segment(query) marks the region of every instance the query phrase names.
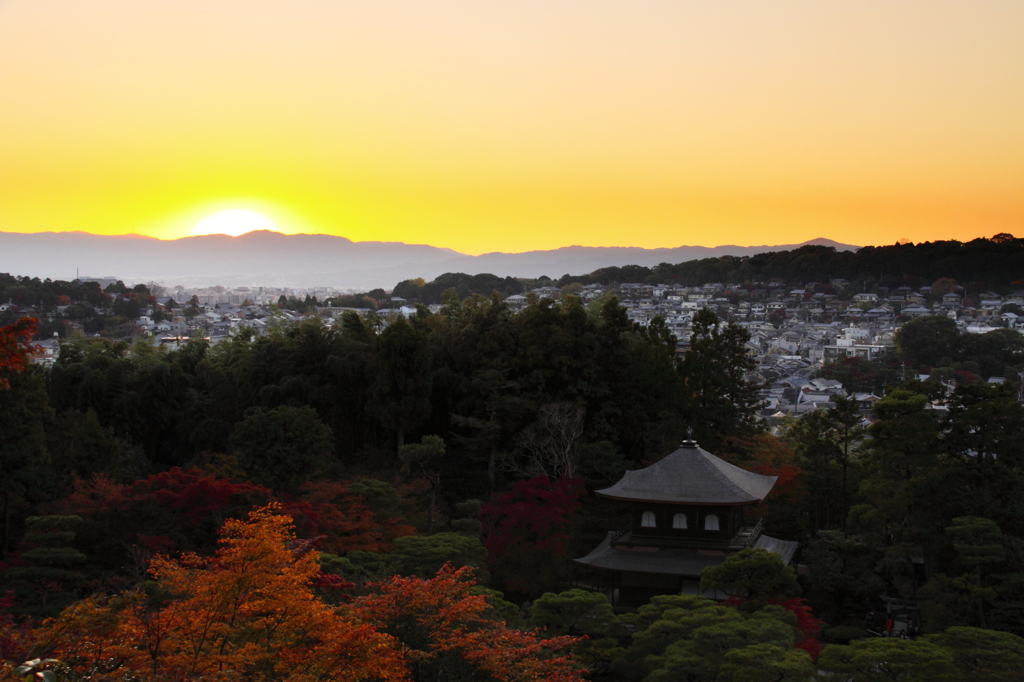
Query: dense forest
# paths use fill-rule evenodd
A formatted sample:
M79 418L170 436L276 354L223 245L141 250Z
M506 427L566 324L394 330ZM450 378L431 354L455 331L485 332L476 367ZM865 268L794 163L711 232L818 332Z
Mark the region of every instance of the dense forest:
M350 312L334 327L317 320L272 325L265 336L243 331L214 346L198 338L175 350L80 335L64 340L56 364L44 369L24 361L36 324L22 320L0 330L0 494L2 498L0 652L7 663L55 655L63 679L213 679L226 668L245 667L247 679L614 679L619 680L816 679L818 669L868 680L881 663L900 662L890 679L1020 679L1024 655L1024 413L1013 386L981 383L969 370L996 361L1005 372L1024 370L1022 347L1004 335L985 344L938 317L905 324L896 338L897 362L911 370L949 369L929 382L890 383L867 424L851 399L768 430L749 372L745 330L698 313L685 355L660 320L641 329L615 301L539 300L514 314L499 297L446 295L441 313L420 312L378 331ZM703 577L706 584L741 587L730 603L680 596L659 597L636 613L616 614L599 593L571 590L572 563L624 522L621 508L591 493L673 451L688 432L710 451L751 470L780 477L759 513L772 536L802 541L801 576L764 551L742 553ZM887 601L909 608L922 636L909 640L876 637ZM190 624L205 622L217 635L198 642Z

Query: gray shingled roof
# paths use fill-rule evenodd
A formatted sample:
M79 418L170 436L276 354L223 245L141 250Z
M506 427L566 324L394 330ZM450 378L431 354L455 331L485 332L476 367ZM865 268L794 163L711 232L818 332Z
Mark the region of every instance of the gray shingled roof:
M578 563L606 570L661 574L668 575L699 576L702 570L709 566L716 566L724 562L728 555L721 551L703 551L692 549L667 549L653 550L649 548L631 549L611 547L610 536L586 556L573 560Z
M773 487L777 477L758 474L737 467L705 451L692 441L685 441L681 447L658 462L641 470L629 471L613 486L596 492L601 495L613 499L655 502L699 504L740 504L758 502L764 499Z
M762 549L779 554L782 558L784 563L788 565L791 561L795 552L799 545L798 541L787 541L767 536L762 534L754 545L754 549Z
M610 534L603 542L586 556L573 560L578 563L606 570L636 572L668 575L699 576L702 570L709 566L716 566L724 562L732 552L685 549L661 549L612 547ZM786 541L762 535L755 544L755 548L762 548L781 555L784 563L789 564L799 543L795 541Z

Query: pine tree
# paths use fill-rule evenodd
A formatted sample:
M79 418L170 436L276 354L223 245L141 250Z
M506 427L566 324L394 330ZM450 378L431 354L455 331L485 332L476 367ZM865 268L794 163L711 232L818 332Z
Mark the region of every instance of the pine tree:
M87 560L86 555L72 546L75 538L74 528L82 522L81 516L52 516L30 517L25 520L26 532L13 566L4 572L4 582L15 590L17 597L17 613L45 617L54 616L77 598L77 590L85 581L85 576L73 567Z

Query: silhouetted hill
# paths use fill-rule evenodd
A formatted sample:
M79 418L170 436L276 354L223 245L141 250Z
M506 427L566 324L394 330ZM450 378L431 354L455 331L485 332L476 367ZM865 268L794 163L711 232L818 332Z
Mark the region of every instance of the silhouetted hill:
M645 249L637 247L594 247L572 246L546 251L533 251L513 254L501 253L483 254L474 258L475 272L485 272L503 276L514 276L534 278L546 275L555 279L566 273L575 274L589 273L604 267L634 265L651 268L663 263L674 263L724 256L748 256L760 253L795 249L804 245L821 245L835 248L840 251L853 251L860 247L819 238L798 245L752 246L723 245L714 247L684 246L669 248Z

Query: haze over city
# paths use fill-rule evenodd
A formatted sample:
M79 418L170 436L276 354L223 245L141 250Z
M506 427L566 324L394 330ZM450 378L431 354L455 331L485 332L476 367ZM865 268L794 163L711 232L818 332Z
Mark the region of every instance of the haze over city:
M464 254L552 249L571 245L645 247L792 244L820 237L857 245L977 238L1018 231L1024 217L1024 5L1014 2L696 3L529 2L282 2L262 1L6 0L0 8L0 232L83 231L98 234L135 234L167 239L212 232L239 234L255 229L338 235L356 241L395 241L453 249Z

